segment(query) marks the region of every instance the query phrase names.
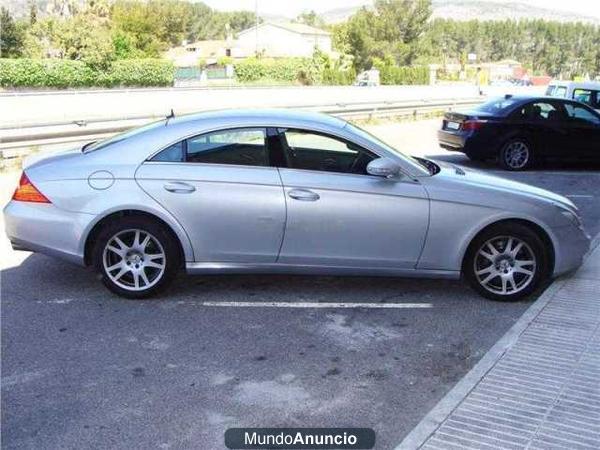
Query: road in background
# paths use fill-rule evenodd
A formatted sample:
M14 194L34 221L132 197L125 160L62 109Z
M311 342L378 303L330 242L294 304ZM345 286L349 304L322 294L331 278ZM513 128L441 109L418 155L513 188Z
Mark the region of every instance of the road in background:
M355 103L409 102L415 100L429 100L470 98L478 96L477 87L467 84L420 86L388 86L368 87L346 86L281 87L259 88L203 88L189 89L183 88L155 89L107 90L81 90L46 92L0 93L0 126L37 123L45 123L64 120L69 121L99 118L108 118L115 119L129 116L150 115L166 116L172 109L178 114L196 111L227 108L258 107L285 107ZM495 90L489 94L503 93L506 88L502 88L502 92Z
M501 303L485 300L457 281L359 277L247 276L180 277L164 297L148 301L123 300L104 290L93 272L41 255L11 251L4 235L1 240L2 374L3 446L19 449L58 448L223 448L223 431L232 426L355 426L375 428L378 449L393 448L520 316L531 302ZM425 155L483 169L569 195L582 210L588 230L600 230L599 172L580 167L548 168L513 175L438 148L434 133L440 120L373 125L369 129L407 153ZM306 302L427 305L420 308L309 308ZM289 302L297 308L206 306L219 304ZM7 199L18 174L0 175L2 198Z

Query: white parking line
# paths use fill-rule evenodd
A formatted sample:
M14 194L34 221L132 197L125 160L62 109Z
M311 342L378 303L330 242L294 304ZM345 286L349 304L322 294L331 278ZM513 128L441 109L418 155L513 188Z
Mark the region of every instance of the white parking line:
M294 308L361 308L384 309L391 309L396 308L400 309L423 308L431 308L434 306L430 303L355 303L333 302L322 303L318 302L239 302L229 301L219 302L208 301L204 302L200 302L200 306L219 307L249 307Z

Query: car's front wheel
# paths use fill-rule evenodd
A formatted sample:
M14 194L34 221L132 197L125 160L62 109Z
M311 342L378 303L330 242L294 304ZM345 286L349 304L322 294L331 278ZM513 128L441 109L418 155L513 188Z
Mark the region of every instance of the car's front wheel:
M538 289L540 285L549 275L549 258L548 251L542 239L530 227L517 223L506 223L490 227L475 238L468 250L463 266L463 274L471 286L482 295L493 300L506 301L516 301L528 296Z
M99 234L95 248L94 257L95 266L101 274L103 283L113 292L123 297L139 299L148 297L156 293L168 285L175 276L179 265L177 247L172 237L164 227L158 223L145 217L125 217L103 228Z
M509 141L503 145L499 155L499 160L500 164L504 169L512 171L520 171L530 169L534 164L534 152L532 146L527 140L521 138L517 138Z

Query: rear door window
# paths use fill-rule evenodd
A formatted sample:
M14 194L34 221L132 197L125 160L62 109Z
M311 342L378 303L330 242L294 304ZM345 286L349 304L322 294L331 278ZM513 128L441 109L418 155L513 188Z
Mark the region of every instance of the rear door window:
M270 166L266 141L266 130L262 128L239 128L212 132L185 139L166 148L153 157L151 161L167 162L207 163L252 166Z
M529 122L540 122L559 121L565 119L561 109L552 103L548 102L532 102L524 105L516 111L513 114L512 118L523 120Z

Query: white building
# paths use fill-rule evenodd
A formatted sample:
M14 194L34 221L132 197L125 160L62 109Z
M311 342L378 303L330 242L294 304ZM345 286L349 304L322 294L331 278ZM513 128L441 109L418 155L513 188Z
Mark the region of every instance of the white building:
M238 34L237 39L230 37L225 40L208 40L195 42L170 49L165 53L165 57L173 61L177 67L195 67L200 59L209 65L217 62L220 57L245 58L255 56L257 53L264 57L271 58L298 57L312 57L315 47L329 55L333 55L331 37L329 32L303 24L293 23L265 22L243 31Z
M232 49L232 57L243 57L254 56L257 52L263 56L276 58L281 57L311 57L315 47L328 54L332 53L332 40L329 32L303 24L295 23L264 22L259 25L243 31L238 34L236 42Z

